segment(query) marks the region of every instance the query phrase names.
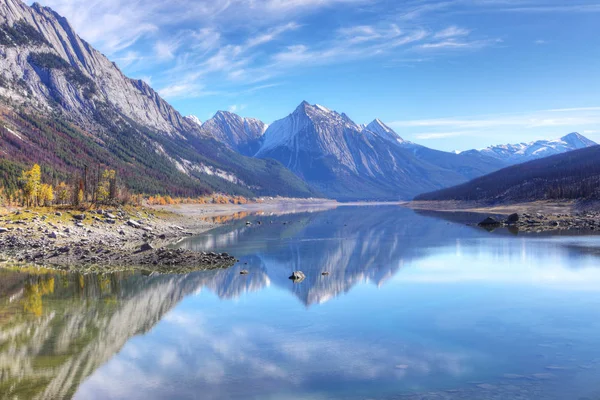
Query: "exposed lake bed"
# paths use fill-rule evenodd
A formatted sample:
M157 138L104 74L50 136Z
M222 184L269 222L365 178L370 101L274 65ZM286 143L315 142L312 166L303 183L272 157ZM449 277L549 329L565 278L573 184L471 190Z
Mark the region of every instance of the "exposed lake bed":
M600 305L600 259L592 252L580 250L600 247L600 238L581 231L515 235L503 227L493 232L465 224L465 218L446 219L394 206L341 207L327 211L252 214L183 240L168 249L232 254L240 261L232 268L176 274L145 274L140 271L73 273L39 269L15 269L2 272L2 358L21 360L3 379L1 391L12 396L30 389L30 382L37 380L35 395L42 399L57 396L81 398L152 398L429 399L535 399L596 398L600 392L595 378L600 370L600 351L596 313ZM292 271L303 271L306 278L298 284L288 279Z

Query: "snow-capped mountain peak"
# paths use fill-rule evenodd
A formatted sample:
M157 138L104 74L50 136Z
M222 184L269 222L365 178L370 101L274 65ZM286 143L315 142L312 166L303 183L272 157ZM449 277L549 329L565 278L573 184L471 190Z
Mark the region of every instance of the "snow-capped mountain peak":
M560 140L568 144L577 148L589 147L596 145L596 143L582 135L577 132L574 132L567 135L563 136Z
M540 140L527 143L496 145L480 150L471 150L463 153L468 154L479 152L478 153L498 159L510 164L518 164L536 159L596 145L597 144L579 133L571 133L555 140Z
M384 123L380 119L376 119L366 126L366 129L381 136L381 137L397 141L401 143L405 141L394 131L394 130L390 128Z
M339 199L354 199L358 198L387 199L410 198L413 194L454 182L460 183L502 166L501 162L483 157L460 156L430 149L404 141L390 128L378 119L366 126L356 124L346 113L339 113L326 107L302 102L290 115L271 124L263 136L262 145L255 157L277 160L325 195Z
M199 126L198 127L202 126L202 122L197 116L193 115L187 115L189 116L185 116L184 119L195 125Z
M252 118L244 118L234 113L227 111L218 111L214 116L203 124L201 130L206 134L225 144L230 148L245 155L252 155L258 150L262 136L266 130L266 126L262 121Z

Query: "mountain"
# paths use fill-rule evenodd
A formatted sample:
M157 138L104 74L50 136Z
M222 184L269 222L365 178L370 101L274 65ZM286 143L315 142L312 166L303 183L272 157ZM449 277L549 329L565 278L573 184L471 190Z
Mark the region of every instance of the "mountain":
M464 184L438 191L417 196L414 200L457 200L490 202L506 202L529 201L552 199L600 200L600 146L593 146L552 156L505 168L488 175L476 179Z
M278 194L305 197L316 194L304 182L275 161L253 159L240 155L212 137L203 134L197 120L183 117L144 81L127 78L118 67L76 34L66 19L51 10L36 3L30 7L18 0L0 0L0 144L0 185L14 185L13 173L28 164L39 162L47 173L57 180L81 175L84 167L95 169L106 167L114 168L130 188L138 192L192 195L216 191L249 196Z
M200 127L202 126L202 122L197 116L193 115L189 115L184 117L184 119L188 121L190 123L198 127Z
M408 143L403 139L394 131L386 125L379 119L376 119L369 124L365 126L361 126L362 130L367 130L372 132L383 138L386 138L394 142L403 143Z
M567 152L593 146L597 144L578 133L571 133L556 140L540 140L528 143L500 145L491 146L481 150L469 150L460 154L480 154L495 158L504 162L508 165L512 165Z
M441 188L466 181L502 167L501 162L481 156L459 155L433 150L407 142L379 120L374 121L366 127L357 125L345 114L340 114L325 107L302 102L292 114L270 125L263 136L262 144L255 157L278 160L312 186L329 197L341 200L396 200L410 198L428 188Z
M257 152L260 147L260 141L266 129L266 125L260 120L252 118L243 118L234 113L223 111L218 111L214 117L202 124L201 131L226 145L232 150L244 155L252 156Z

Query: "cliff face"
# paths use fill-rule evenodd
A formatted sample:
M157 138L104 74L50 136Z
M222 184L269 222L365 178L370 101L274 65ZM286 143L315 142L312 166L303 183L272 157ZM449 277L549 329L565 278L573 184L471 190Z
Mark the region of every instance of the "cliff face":
M0 73L6 85L0 91L5 96L40 109L48 109L59 106L80 122L91 123L101 106L108 106L118 113L138 123L173 136L179 131L192 131L195 127L186 121L145 82L130 79L123 74L116 65L78 36L65 18L51 10L36 3L30 7L18 0L0 0L0 24L2 32L0 63Z

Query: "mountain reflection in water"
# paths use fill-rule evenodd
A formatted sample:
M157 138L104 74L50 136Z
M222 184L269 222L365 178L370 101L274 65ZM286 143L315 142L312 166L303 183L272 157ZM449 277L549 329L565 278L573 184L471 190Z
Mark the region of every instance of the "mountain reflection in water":
M137 272L79 275L40 269L0 270L0 397L37 399L88 398L196 398L200 391L205 398L362 398L379 393L408 395L461 384L469 386L447 398L481 398L489 384L478 387L466 383L505 375L510 382L496 383L499 398L511 398L507 388L539 394L538 398L561 398L541 393L543 389L558 396L558 387L570 387L561 378L547 383L547 376L572 375L582 365L591 376L598 368L600 342L591 336L598 324L589 322L589 304L600 304L596 291L600 286L597 256L578 251L597 244L596 237L551 239L532 236L517 237L501 230L495 233L396 207L343 207L328 211L275 216L251 215L197 237L184 239L176 246L205 251L229 251L241 262L228 270L201 271L184 275L147 275ZM307 278L297 285L287 278L293 270L302 270ZM596 389L593 383L580 377L580 390ZM572 308L576 301L587 302L584 308ZM280 395L291 390L299 390L298 396ZM581 298L563 295L575 289Z

